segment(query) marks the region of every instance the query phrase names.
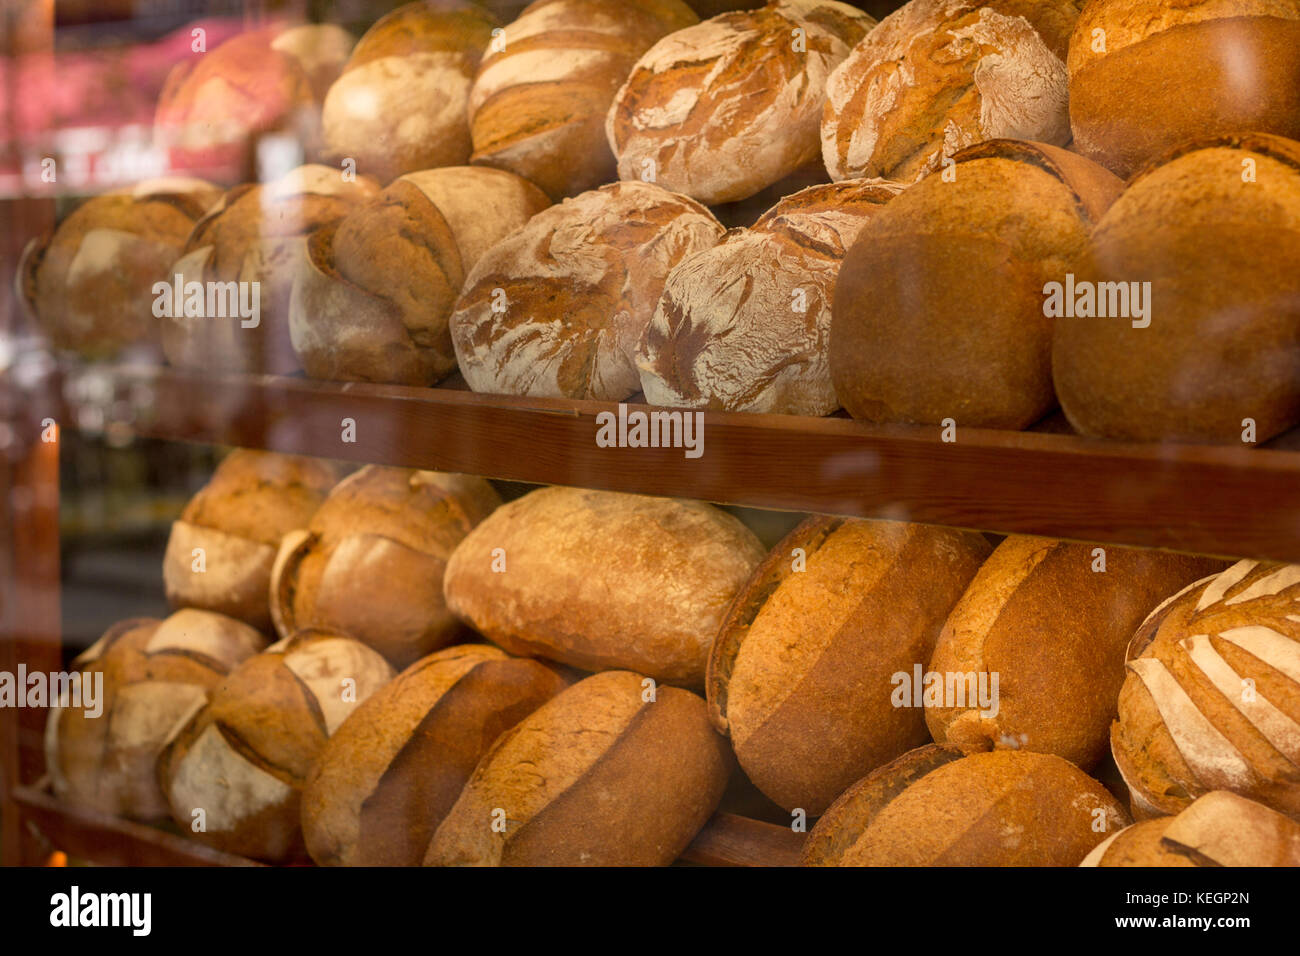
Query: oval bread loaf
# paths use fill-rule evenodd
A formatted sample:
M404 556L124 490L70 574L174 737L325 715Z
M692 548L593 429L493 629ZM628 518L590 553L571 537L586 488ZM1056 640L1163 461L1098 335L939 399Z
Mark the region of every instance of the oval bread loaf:
M1112 752L1131 794L1133 813L1140 817L1180 812L1197 797L1212 790L1230 790L1291 815L1300 814L1300 566L1241 561L1214 577L1197 582L1162 603L1137 630L1129 650L1128 673L1119 697L1119 717L1112 729Z
M948 618L927 669L943 681L944 696L926 697L925 717L935 741L982 749L1017 749L1056 754L1087 770L1103 757L1125 671L1124 656L1131 636L1148 612L1171 592L1224 567L1223 561L1161 552L1070 543L1048 538L1008 536L983 565ZM981 682L995 690L991 701L981 701L975 693Z
M664 866L678 857L717 807L733 765L725 744L709 724L705 702L693 693L673 687L658 687L650 700L647 678L625 671L610 671L586 678L557 696L498 738L435 833L424 861L426 865L523 866Z
M1123 810L1103 786L1060 757L1019 751L996 751L965 756L960 749L930 745L911 752L881 768L846 791L816 824L803 849L803 863L818 866L1077 866L1098 843L1130 822Z
M737 595L712 647L706 686L714 725L727 734L747 777L781 807L819 816L853 781L928 740L920 699L900 708L894 700L895 677L929 659L943 622L990 550L983 534L894 522L850 520L818 516L808 519L777 545Z
M502 506L465 538L448 562L445 581L447 607L511 653L542 656L588 670L632 669L661 681L701 687L711 643L729 603L764 554L758 539L735 518L706 503L550 486Z
M302 823L307 850L318 865L420 866L434 831L453 805L478 762L495 739L565 687L565 681L556 672L537 661L513 658L489 645L460 645L446 648L416 662L358 706L330 738L307 779L302 798Z

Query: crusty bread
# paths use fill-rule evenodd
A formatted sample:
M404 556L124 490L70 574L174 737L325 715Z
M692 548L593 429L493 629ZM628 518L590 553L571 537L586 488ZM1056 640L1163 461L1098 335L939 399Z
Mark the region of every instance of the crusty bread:
M1266 807L1227 791L1213 791L1200 797L1179 814L1142 821L1113 835L1093 850L1079 866L1089 867L1197 867L1300 866L1300 823Z
M301 530L284 535L270 578L270 611L279 635L286 638L305 626L337 629L375 649L399 669L462 636L460 627L443 601L442 579L448 558L467 533L501 502L488 481L474 477L368 465L339 483Z
M990 550L982 534L894 522L849 520L817 516L806 520L771 552L737 595L713 644L706 683L712 720L729 736L743 770L764 793L787 810L803 809L810 816L820 815L845 788L872 770L929 740L919 698L913 706L897 707L892 700L895 674L912 675L914 666L928 661L943 622Z
M1097 165L1053 146L999 139L957 152L951 175L931 175L897 197L868 222L844 262L837 281L830 333L830 376L839 400L854 417L874 422L940 423L950 417L959 426L1025 429L1055 406L1051 373L1052 319L1044 315L1044 284L1080 267L1088 252L1090 228L1120 189L1120 181Z
M1052 360L1056 390L1067 419L1082 434L1126 440L1242 443L1251 418L1255 441L1262 442L1300 423L1300 271L1294 267L1300 255L1300 143L1274 136L1243 134L1186 144L1135 175L1094 231L1092 260L1077 278L1093 283L1150 282L1148 326L1138 327L1123 318L1061 318L1055 325Z
M339 476L334 466L320 460L238 449L222 460L207 484L193 497L172 526L163 560L163 583L171 607L193 607L229 615L268 632L271 622L267 598L273 562L283 534L305 526Z
M614 183L546 209L484 254L467 278L449 325L461 372L473 391L619 401L640 390L634 353L671 269L690 253L714 245L724 230L703 205L644 182Z
M1119 718L1111 730L1112 753L1131 792L1133 813L1140 817L1178 812L1210 790L1230 790L1292 815L1300 814L1300 594L1300 566L1241 561L1216 576L1194 583L1156 608L1137 631L1129 648L1128 673L1119 697Z
M1068 58L1071 126L1076 150L1126 177L1186 140L1253 131L1300 139L1300 7L1292 0L1188 0L1175 4L1149 0L1093 0L1085 6L1070 39Z
M748 230L732 230L720 244L687 257L670 273L654 315L636 354L645 400L657 405L821 416L840 407L829 378L828 343L835 282L843 258L868 220L900 190L890 184L853 181L807 188L781 201Z
M142 618L118 622L73 662L84 684L102 680L102 696L95 702L99 712L88 711L89 700L85 693L79 702L66 697L52 702L46 729L46 766L56 795L72 804L139 820L166 818L169 810L157 780L157 760L174 729L207 701L208 694L234 666L265 648L266 638L249 626L226 616L185 608L162 620Z
M983 713L980 701L926 703L925 718L936 741L980 748L1009 748L1056 754L1087 770L1103 757L1124 673L1125 652L1134 630L1160 600L1191 582L1224 568L1222 561L1163 552L1110 547L1104 549L1105 571L1097 571L1093 545L1011 535L994 550L948 618L927 671L945 675L998 674L997 714Z
M633 668L657 680L701 687L710 646L728 605L764 553L757 539L737 519L706 503L552 486L535 491L500 508L465 538L448 562L445 580L447 607L511 653L542 656L588 670Z
M159 762L159 776L174 819L183 832L221 850L270 862L289 862L305 855L299 818L301 788L327 739L359 704L393 677L393 671L380 655L362 644L334 632L307 629L241 662L212 693L209 703L180 728Z
M1077 0L912 0L885 18L830 76L821 133L823 159L833 179L880 177L910 184L938 167L958 150L986 140L1006 138L1032 140L1062 146L1069 140L1066 56L1068 38L1078 16Z
M502 48L495 48L483 59L469 97L474 162L509 170L538 184L556 201L600 186L619 177L605 134L605 119L615 95L638 57L661 37L698 22L696 15L680 0L537 0L497 38Z
M909 753L871 774L845 792L818 822L803 849L805 865L829 866L1074 866L1081 862L1092 848L1130 821L1107 789L1061 757L1021 751L997 751L964 756L960 749L930 745Z
M596 674L568 688L496 740L434 835L425 858L426 865L583 866L646 866L672 863L707 820L719 802L733 765L725 743L709 724L705 702L693 693L673 687L657 687L651 700L648 679L625 670Z
M818 134L828 75L876 22L856 8L829 0L777 0L759 9L726 13L669 35L654 45L638 62L615 99L607 119L607 135L623 180L649 180L709 204L739 201L784 178L818 157Z
M456 800L477 763L495 739L565 687L565 681L555 671L533 660L516 659L491 646L478 644L449 647L416 662L360 705L329 739L309 775L302 796L302 822L306 848L319 865L420 865L434 831Z
M470 167L447 167L408 174L396 180L371 201L359 206L335 225L323 227L311 236L294 283L288 322L293 349L306 372L312 378L429 386L457 369L447 321L468 271L489 247L524 225L532 215L550 204L543 193L526 180L502 170Z

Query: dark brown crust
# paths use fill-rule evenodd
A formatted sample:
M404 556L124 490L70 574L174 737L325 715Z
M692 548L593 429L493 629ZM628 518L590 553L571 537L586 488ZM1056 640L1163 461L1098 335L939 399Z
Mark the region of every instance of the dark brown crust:
M1073 193L1080 218L1090 225L1095 224L1118 196L1124 187L1124 182L1096 162L1056 146L1028 140L996 139L972 145L955 153L953 159L955 163L987 158L1003 158L1034 165L1056 178Z
M297 631L294 603L297 577L297 566L305 555L317 542L320 536L304 529L287 533L281 544L272 568L270 587L270 614L276 633L283 637L289 637Z

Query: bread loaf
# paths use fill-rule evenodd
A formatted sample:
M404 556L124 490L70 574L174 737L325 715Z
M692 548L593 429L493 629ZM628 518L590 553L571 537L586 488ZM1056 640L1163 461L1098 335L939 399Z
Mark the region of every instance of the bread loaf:
M1226 791L1214 791L1199 798L1176 816L1157 818L1140 822L1122 830L1097 846L1080 865L1087 867L1197 867L1300 866L1300 823L1259 804Z
M1168 594L1225 566L1223 561L1159 552L1069 543L1053 539L1009 536L997 548L972 581L945 624L927 671L944 681L945 694L926 701L925 718L936 741L982 749L1017 749L1056 754L1087 770L1103 758L1120 688L1124 680L1124 658L1129 639L1146 614ZM992 707L988 706L973 693L981 679L996 690Z
M563 202L534 216L526 225L490 249L470 272L449 323L461 373L474 391L618 401L640 390L634 354L671 269L689 254L714 245L724 230L700 204L647 183L616 183Z
M399 669L462 636L460 626L444 604L442 582L447 560L462 539L501 502L494 489L482 478L368 465L338 484L309 521L284 537L270 579L271 613L277 632L284 638L307 626L339 630L375 649Z
M158 328L152 307L157 281L170 281L170 267L180 253L193 226L220 198L220 190L201 179L155 179L91 198L68 215L51 234L29 240L15 277L16 296L58 350L69 350L89 359L111 358L134 345L157 350Z
M1129 440L1223 442L1264 441L1300 422L1300 272L1293 267L1300 252L1300 142L1265 135L1245 134L1181 146L1160 163L1139 172L1097 226L1093 238L1093 258L1077 279L1126 294L1108 317L1060 318L1053 343L1053 372L1062 407L1073 427L1085 435ZM1146 302L1145 316L1129 319L1121 306L1141 294Z
M181 255L163 277L170 283L178 280L186 291L183 309L174 300L162 322L162 345L171 364L199 370L251 371L286 374L299 370L289 336L289 309L293 280L306 256L308 234L342 218L348 211L377 194L379 186L365 175L347 180L339 170L308 164L264 185L244 185L234 188L193 228ZM188 287L197 281L204 292L196 311L191 308ZM242 315L233 303L252 306L254 284L256 288L256 314ZM234 291L234 299L224 294L214 300L214 290Z
M943 622L990 550L981 534L893 522L850 520L816 516L800 525L768 555L733 601L711 650L706 687L713 724L729 736L743 770L764 793L785 809L819 816L853 781L928 740L920 697L901 708L893 698L896 674L911 676L914 666L928 660Z
M52 703L45 736L46 766L56 795L75 805L139 820L165 819L169 809L159 787L156 764L166 742L177 726L205 704L209 693L234 666L266 647L265 638L251 627L222 615L184 608L164 620L141 618L118 622L72 663L84 687L79 700L66 694Z
M1099 166L1052 146L999 139L958 152L953 169L928 177L896 198L867 223L841 268L836 287L830 334L830 374L838 398L854 417L873 422L940 423L951 417L960 426L1023 429L1054 407L1051 370L1052 320L1044 312L1044 284L1080 267L1088 252L1089 230L1119 190L1120 182Z
M960 749L930 745L906 754L850 787L812 829L803 851L803 863L815 866L1076 866L1092 848L1128 823L1127 815L1105 788L1061 757L1021 751L998 751L964 756Z
M159 776L174 819L182 831L219 850L280 864L304 857L304 846L299 820L300 794L310 769L327 739L357 706L394 676L392 670L380 655L356 641L329 631L308 630L282 641L238 665L212 693L209 703L178 731L160 760Z
M986 0L912 0L882 20L833 72L826 86L827 100L821 127L822 156L833 179L878 177L910 184L942 165L961 148L992 139L1023 139L1064 146L1070 138L1066 57L1069 36L1079 14L1075 0Z
M757 10L726 13L672 34L656 43L636 64L609 112L606 129L621 179L651 181L710 205L744 199L816 159L819 151L818 133L828 75L876 22L856 8L829 0L777 0Z
M226 457L172 525L163 561L163 582L171 607L192 607L222 613L244 621L261 630L269 631L271 621L267 598L273 562L283 534L305 526L338 477L335 468L324 461L238 449Z
M733 517L706 503L552 486L532 492L500 508L466 537L449 560L444 583L448 607L510 653L541 656L588 670L633 669L660 681L701 687L710 646L729 603L764 553L756 537Z
M328 155L334 160L355 160L357 170L385 183L402 174L432 167L462 165L470 158L471 144L467 115L468 97L474 74L498 24L490 12L469 0L419 0L399 7L376 22L359 40L343 71L326 96L321 116Z
M434 835L425 858L426 865L527 866L651 866L672 863L712 814L723 793L732 764L725 744L709 725L705 701L686 690L653 685L636 673L615 671L594 675L568 688L496 740Z
M474 151L471 161L511 171L540 185L555 201L592 189L619 178L605 134L605 119L614 97L638 57L663 36L698 22L697 16L680 0L537 0L511 24L483 60L468 100Z
M1069 42L1070 116L1076 150L1126 177L1180 143L1197 138L1253 131L1300 139L1300 7L1292 0L1191 0L1173 5L1141 0L1095 0L1086 5Z
M535 661L512 658L489 645L461 645L444 649L418 661L362 703L327 742L309 776L302 795L302 823L307 850L320 865L420 866L434 831L461 792L476 764L494 740L566 686L559 674Z
M1212 790L1230 790L1294 816L1300 812L1300 566L1241 561L1216 576L1196 582L1158 606L1136 631L1129 649L1128 673L1119 697L1119 718L1111 730L1112 753L1131 792L1133 813L1140 817L1180 812L1196 798Z
M524 225L532 215L550 204L542 192L522 178L500 170L465 167L447 167L408 174L394 181L374 199L357 207L336 225L327 225L311 236L294 285L289 314L289 329L293 348L306 373L313 378L430 386L457 368L447 322L466 275L486 249Z
M653 318L637 351L641 385L648 403L669 406L824 416L839 408L828 369L828 343L834 287L840 264L864 225L899 189L861 180L805 189L781 201L749 230L732 230L720 244L687 257L670 273Z

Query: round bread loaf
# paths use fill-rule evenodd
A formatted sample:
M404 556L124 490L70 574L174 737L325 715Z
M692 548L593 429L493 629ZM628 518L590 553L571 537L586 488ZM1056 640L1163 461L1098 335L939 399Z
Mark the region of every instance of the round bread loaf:
M1138 173L1095 228L1092 261L1078 280L1145 297L1146 318L1131 320L1107 306L1111 316L1058 319L1053 344L1053 373L1062 408L1073 427L1085 435L1142 441L1189 441L1239 443L1249 437L1262 442L1300 422L1300 234L1300 142L1265 135L1247 134L1180 147L1162 163Z
M844 256L867 221L900 190L891 185L861 180L807 188L781 201L750 229L733 230L720 244L684 259L669 275L657 308L636 355L642 388L648 403L668 406L823 416L839 408L828 368L828 343L835 281Z
M256 138L268 133L286 134L296 138L310 155L320 147L320 105L330 84L337 78L353 46L354 38L340 27L328 23L290 26L277 25L234 36L210 51L196 53L173 69L162 88L155 114L155 140L169 150L173 168L202 168L226 181L252 171Z
M181 255L164 277L170 284L183 283L184 303L169 295L161 333L164 352L171 364L191 369L263 372L286 374L299 370L289 336L289 310L293 281L307 255L307 236L318 228L339 221L349 211L379 193L378 185L367 176L346 179L339 169L308 164L264 185L244 185L234 188L193 228ZM192 302L190 283L199 283L200 296Z
M294 285L289 314L289 329L294 351L310 378L431 386L457 368L447 322L466 275L486 249L524 225L532 215L550 204L543 193L524 179L502 170L469 167L447 167L408 174L394 181L373 200L354 209L336 225L325 226L311 236Z
M1080 268L1087 254L1090 228L1121 188L1118 180L1099 166L1049 145L999 139L967 148L956 155L954 168L926 178L892 201L866 224L839 271L830 330L830 373L836 395L852 416L869 421L937 424L950 417L960 426L1020 429L1032 424L1055 406L1051 371L1052 319L1045 315L1044 285Z
M1184 141L1251 130L1300 140L1300 5L1293 0L1184 0L1175 5L1139 0L1094 0L1086 5L1070 38L1068 55L1070 111L1075 150L1126 177Z
M1214 791L1199 798L1177 815L1145 820L1118 832L1096 847L1079 866L1087 867L1223 867L1300 866L1300 823L1264 806L1227 791Z
M965 756L959 748L930 745L904 755L850 787L817 823L805 844L802 860L810 866L1076 866L1100 842L1129 823L1127 816L1105 787L1059 756L1019 751L996 751Z
M202 180L177 178L151 180L91 198L66 217L52 233L28 241L15 276L16 297L45 332L55 349L72 351L88 359L113 358L126 348L141 345L157 350L158 328L151 305L156 297L154 284L172 279L169 273L196 222L220 199L220 189Z
M157 761L171 734L207 702L208 694L235 665L266 648L266 639L252 627L222 615L185 608L162 620L143 618L119 622L72 662L83 688L78 699L65 692L51 707L45 733L46 766L56 795L72 804L141 821L168 817L168 806L158 784Z
M1094 555L1094 546L1036 537L1009 536L995 549L948 618L927 669L942 682L942 691L926 698L925 717L935 741L981 749L1017 749L1056 754L1087 770L1106 754L1109 729L1125 673L1125 652L1131 636L1148 612L1168 594L1225 566L1223 561L1162 552L1106 547L1103 557ZM976 695L980 682L994 690L991 705Z
M240 663L211 694L208 704L177 732L159 761L159 777L174 820L183 831L219 850L269 862L281 863L301 859L305 853L300 823L300 794L308 774L329 737L358 705L394 676L384 659L361 643L324 630L305 630Z
M1292 815L1300 814L1300 566L1241 561L1216 576L1192 584L1156 608L1135 633L1129 649L1128 673L1119 696L1119 718L1111 730L1112 753L1130 791L1135 816L1176 813L1210 790L1230 790Z
M876 22L856 8L829 0L777 0L756 10L726 13L666 36L643 55L618 93L607 117L607 134L622 179L654 182L710 205L744 199L814 161L819 153L818 134L828 76Z
M172 607L193 607L229 615L267 632L271 623L268 596L272 567L283 534L306 525L337 479L337 470L325 461L237 449L222 461L207 484L191 499L171 529L163 561L163 579L167 598Z
M432 167L464 165L472 154L467 114L469 93L475 72L499 24L489 11L469 0L419 0L399 7L376 22L357 43L343 71L326 96L322 113L323 130L328 153L334 160L355 160L357 169L385 183L402 174Z
M461 636L461 628L444 603L442 581L448 558L473 527L483 520L501 501L489 483L481 478L368 465L339 483L303 528L284 536L270 579L271 613L277 632L284 638L306 627L337 629L377 650L396 667L404 667Z
M634 354L672 268L690 253L713 246L725 230L700 204L651 184L630 182L611 184L546 209L483 255L470 272L450 320L451 335L460 369L471 389L481 392L619 401L640 389Z
M733 765L725 743L710 726L704 700L691 692L671 687L654 688L650 680L623 670L594 675L565 690L497 739L434 835L424 860L426 865L529 866L665 866L678 857L718 806Z
M764 554L756 537L731 515L702 502L560 487L539 489L501 507L465 538L449 560L444 583L448 607L510 653L541 656L588 670L635 669L657 680L701 687L710 646L730 602Z
M833 179L876 177L910 183L941 167L959 149L991 139L1024 139L1061 146L1069 141L1067 44L1078 15L1076 0L912 0L880 22L835 70L826 85L827 100L821 127L822 157Z
M637 59L659 38L698 22L697 16L680 0L536 0L509 26L482 62L468 101L474 150L472 162L515 172L539 185L556 201L600 186L618 178L615 161L605 135L605 120L615 95Z
M799 526L769 554L734 600L712 646L706 684L712 720L728 736L747 777L782 808L818 816L854 781L929 739L919 696L899 707L893 689L900 673L910 680L914 667L928 660L943 622L990 550L984 535L907 523L854 520L814 516Z
M496 738L563 689L565 682L556 672L537 661L513 658L489 645L460 645L446 648L415 663L361 704L330 738L309 775L302 797L302 822L306 846L313 860L320 865L419 866L436 828L457 799L478 762Z

